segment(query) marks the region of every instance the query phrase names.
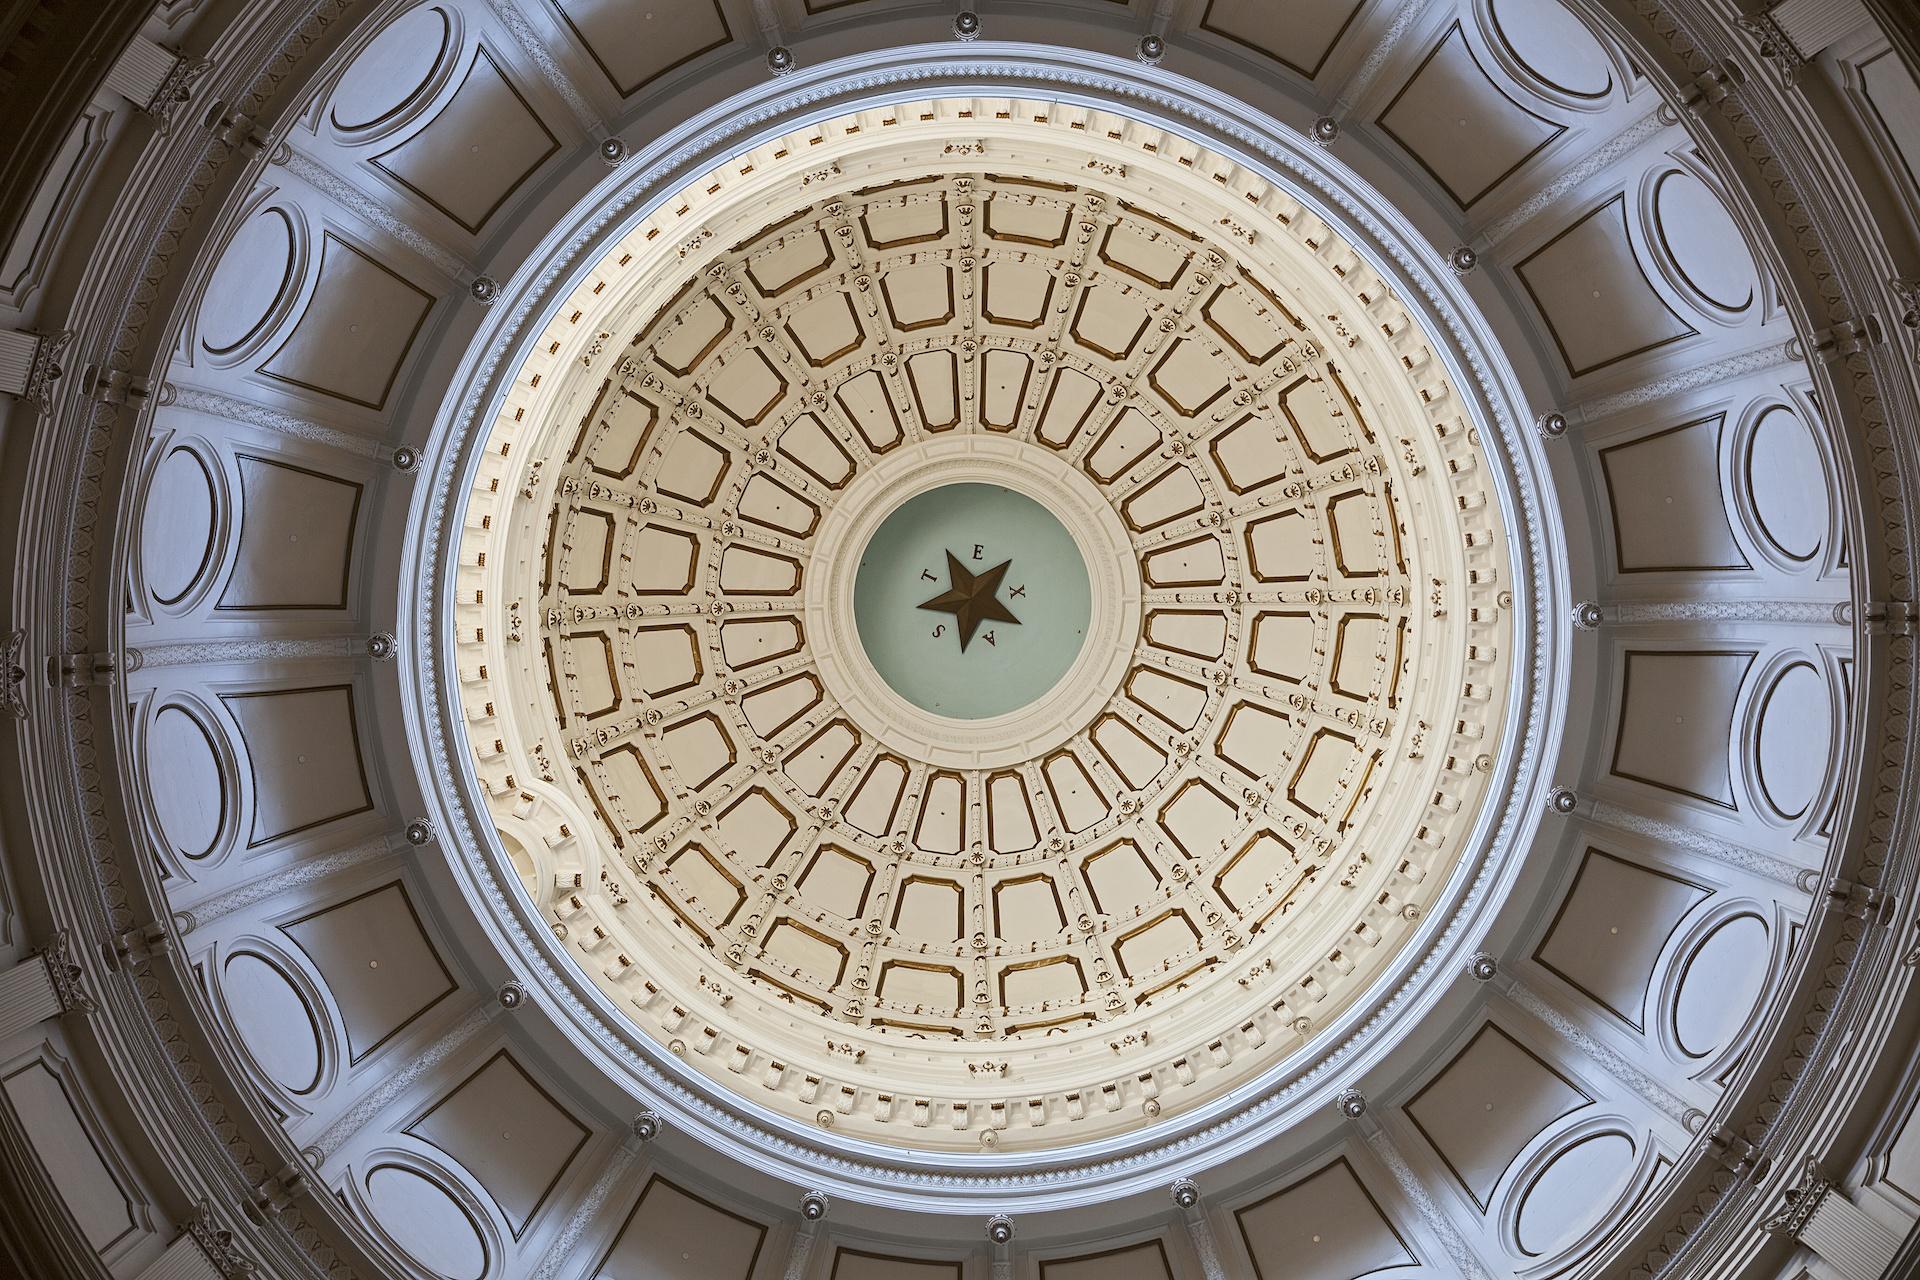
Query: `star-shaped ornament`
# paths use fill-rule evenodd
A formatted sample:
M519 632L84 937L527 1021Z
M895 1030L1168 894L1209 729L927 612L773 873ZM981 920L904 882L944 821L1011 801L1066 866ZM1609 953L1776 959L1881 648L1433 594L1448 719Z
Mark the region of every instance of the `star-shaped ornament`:
M997 591L1011 563L1010 559L977 575L972 573L949 550L946 554L950 583L948 590L922 603L918 608L954 614L958 625L961 651L965 650L981 622L996 621L1019 625L1020 621L997 597Z

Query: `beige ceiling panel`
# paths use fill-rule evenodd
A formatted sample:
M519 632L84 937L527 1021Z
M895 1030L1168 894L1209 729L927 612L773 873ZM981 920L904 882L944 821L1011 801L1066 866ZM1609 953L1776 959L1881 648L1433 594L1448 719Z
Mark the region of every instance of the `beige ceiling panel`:
M724 661L736 671L746 671L767 662L790 656L799 651L804 643L804 632L799 619L792 617L729 619L720 625L721 650Z
M1518 1154L1543 1130L1562 1117L1591 1104L1593 1100L1544 1059L1490 1022L1406 1105L1405 1112L1450 1173L1484 1213L1490 1204L1492 1193Z
M1627 650L1619 674L1618 728L1610 771L1615 775L1728 809L1738 808L1732 777L1733 720L1736 703L1756 655L1748 650L1659 651Z
M806 863L796 883L808 905L849 920L859 918L865 911L875 875L874 864L864 856L830 844L822 848Z
M763 869L772 865L790 845L798 830L798 819L779 803L765 787L755 786L720 811L715 824L725 845L743 862Z
M740 544L732 544L723 548L718 578L722 591L744 595L793 596L798 592L801 581L801 566L798 560L790 556L760 550Z
M358 1063L454 992L457 986L427 936L406 887L395 882L306 914L281 926L319 972L344 1025L350 1063Z
M1247 416L1213 437L1209 444L1209 453L1225 484L1236 494L1249 492L1276 481L1287 474L1292 464L1287 448L1271 422L1255 416Z
M1062 367L1055 374L1043 401L1035 428L1035 435L1042 443L1058 448L1071 443L1094 413L1102 394L1101 384L1094 376L1076 369Z
M628 834L642 834L667 813L667 800L656 777L637 747L629 743L611 749L601 756L598 767L606 798L623 820Z
M1158 895L1162 885L1162 877L1149 858L1132 841L1124 841L1106 847L1091 855L1082 863L1082 872L1094 899L1095 909L1106 915L1123 915L1139 910Z
M695 374L733 330L734 320L732 313L710 293L702 291L690 302L674 313L653 345L654 356L670 372L679 378Z
M1536 960L1593 1002L1637 1030L1645 1031L1646 1002L1654 968L1673 933L1694 908L1713 894L1709 888L1597 849L1588 848L1554 919L1534 954Z
M658 407L635 391L623 388L606 405L598 421L599 428L588 451L588 463L595 472L610 478L623 479L633 474L643 460L644 451L659 417Z
M1190 779L1180 785L1173 797L1159 812L1159 825L1188 856L1204 861L1225 847L1232 834L1239 827L1236 803L1210 783L1200 779Z
M692 588L700 547L699 540L691 533L655 525L645 525L632 537L631 574L625 589L642 596L679 594Z
M223 610L309 609L339 610L347 607L360 505L364 490L363 484L271 459L242 454L235 457L239 478L240 530L232 568L217 607Z
M427 125L399 145L376 156L369 163L470 234L478 233L549 157L561 150L559 141L484 45L480 47L454 96Z
M1286 842L1270 831L1261 831L1222 863L1220 869L1213 877L1213 885L1224 901L1236 911L1245 911L1275 890L1296 885L1312 868L1303 868L1299 857Z
M1344 1156L1326 1167L1234 1213L1258 1280L1347 1280L1415 1265L1420 1261L1372 1191L1362 1181Z
M1249 647L1249 665L1256 673L1295 683L1303 681L1319 667L1321 655L1317 649L1318 624L1313 614L1280 610L1266 610L1254 614Z
M1136 789L1145 787L1164 767L1169 757L1167 753L1123 718L1108 712L1096 723L1089 736L1102 757L1127 785Z
M430 1105L405 1131L441 1149L461 1164L492 1196L516 1238L524 1233L591 1135L589 1129L503 1049Z
M250 847L371 810L373 803L362 754L354 688L342 685L227 694L221 700L240 728L254 805L248 842Z
M914 845L933 853L957 853L964 847L967 785L964 776L948 772L934 772L928 776L922 804L913 835Z
M803 413L777 437L778 451L815 481L831 489L838 489L854 472L854 463L846 449L814 414Z

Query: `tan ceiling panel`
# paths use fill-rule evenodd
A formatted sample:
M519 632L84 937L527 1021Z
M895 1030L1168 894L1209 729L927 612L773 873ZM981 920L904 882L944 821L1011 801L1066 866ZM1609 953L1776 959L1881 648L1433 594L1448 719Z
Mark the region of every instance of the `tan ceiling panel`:
M1041 1260L1039 1270L1041 1280L1175 1280L1165 1247L1158 1239L1140 1244L1073 1257Z
M1364 6L1366 0L1307 0L1282 6L1269 0L1209 0L1200 20L1201 29L1219 35L1276 60L1308 79L1316 78L1336 45Z
M1254 1268L1255 1280L1349 1280L1418 1264L1419 1259L1374 1194L1364 1184L1345 1157L1257 1202L1236 1210L1234 1215Z
M615 1237L609 1251L592 1274L595 1280L752 1280L766 1237L768 1227L713 1204L653 1173Z
M1591 1098L1546 1061L1490 1022L1405 1107L1406 1113L1451 1174L1484 1212L1494 1189L1521 1150L1552 1122L1592 1103Z
M657 78L731 41L732 34L720 5L712 0L642 0L638 4L622 0L549 0L611 85L624 97L631 97Z
M263 375L294 388L336 398L375 411L383 409L434 299L400 274L339 237L326 232L315 282L298 322L259 369Z
M1712 895L1709 888L1590 847L1545 937L1535 951L1535 959L1588 998L1635 1029L1645 1031L1646 1000L1654 968L1674 930L1695 907Z
M67 1078L65 1064L49 1050L48 1056L13 1064L0 1083L9 1120L34 1153L42 1187L52 1191L72 1218L85 1242L97 1252L107 1253L139 1232L147 1206L132 1197L137 1195L103 1153L113 1149L98 1132L100 1125L75 1102L75 1094L85 1097L79 1082Z
M255 846L374 808L363 760L354 687L344 685L226 694L221 700L240 728L254 801L248 846Z
M1719 478L1724 415L1717 415L1665 429L1598 451L1614 536L1615 561L1621 573L1741 571L1752 567L1735 538Z
M460 1163L491 1194L515 1236L521 1236L590 1137L589 1130L543 1086L533 1080L504 1049L430 1105L405 1131L441 1149Z
M1467 208L1507 179L1566 130L1523 106L1488 75L1457 22L1378 117L1381 128L1403 146L1455 202Z
M333 610L346 609L363 484L268 458L241 454L235 459L239 477L240 533L232 567L218 605L221 610L307 609Z
M961 1280L964 1270L959 1262L927 1261L842 1248L836 1251L829 1280Z
M1517 274L1539 311L1570 375L1577 378L1697 335L1697 330L1677 313L1654 288L1628 231L1626 197L1623 193L1591 210L1515 266Z
M1618 730L1611 765L1612 774L1728 809L1738 809L1732 774L1734 708L1756 655L1752 650L1673 651L1627 650L1619 673Z
M560 142L485 47L481 46L455 94L426 127L368 162L469 233L477 233L547 160L560 151Z
M321 974L345 1027L350 1062L359 1062L454 992L457 986L427 936L406 887L396 882L310 913L281 926Z

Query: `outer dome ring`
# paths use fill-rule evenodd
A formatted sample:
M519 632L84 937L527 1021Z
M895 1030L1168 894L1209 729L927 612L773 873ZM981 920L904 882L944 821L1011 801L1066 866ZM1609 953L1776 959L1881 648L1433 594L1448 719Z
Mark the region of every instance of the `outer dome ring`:
M1219 95L1168 74L1097 55L975 45L962 57L950 46L920 46L832 64L732 99L641 154L610 199L592 199L541 244L468 350L429 446L430 480L415 497L402 573L402 598L414 603L415 650L425 660L405 675L407 732L417 764L438 783L427 799L459 883L516 976L529 983L564 1034L605 1070L699 1139L778 1174L877 1204L946 1212L1052 1208L1102 1201L1164 1182L1267 1141L1353 1082L1411 1032L1454 982L1532 843L1550 780L1537 764L1557 752L1566 668L1564 533L1532 479L1545 460L1528 432L1516 381L1459 281L1438 270L1439 254L1403 219L1373 211L1362 180L1271 118L1239 104L1223 115ZM1120 1137L1039 1155L981 1155L957 1173L950 1158L822 1137L715 1088L642 1041L566 957L504 870L506 857L475 798L478 782L459 735L458 701L443 674L451 646L451 577L443 560L476 464L478 429L534 335L604 244L652 210L694 172L757 139L841 112L945 92L1039 96L1126 113L1221 152L1291 191L1333 225L1399 292L1439 345L1438 355L1490 439L1497 493L1514 534L1512 580L1521 585L1509 702L1512 728L1491 766L1496 801L1483 807L1454 875L1422 930L1374 989L1303 1051L1241 1088L1167 1122Z

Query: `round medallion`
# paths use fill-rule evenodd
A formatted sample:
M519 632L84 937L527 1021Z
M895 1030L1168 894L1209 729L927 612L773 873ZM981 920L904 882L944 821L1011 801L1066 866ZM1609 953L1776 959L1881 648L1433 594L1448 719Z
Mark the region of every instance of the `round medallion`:
M1016 440L969 434L937 438L896 451L860 475L823 519L805 582L807 626L820 679L857 724L897 751L932 764L964 768L994 767L1032 758L1081 731L1123 680L1140 624L1140 574L1124 524L1095 486L1051 451Z
M1084 559L1069 532L1039 501L992 483L959 483L923 492L903 503L884 519L862 552L854 587L855 628L863 651L890 688L923 711L968 722L1010 713L1039 697L1060 680L1079 655L1087 636L1092 597Z

